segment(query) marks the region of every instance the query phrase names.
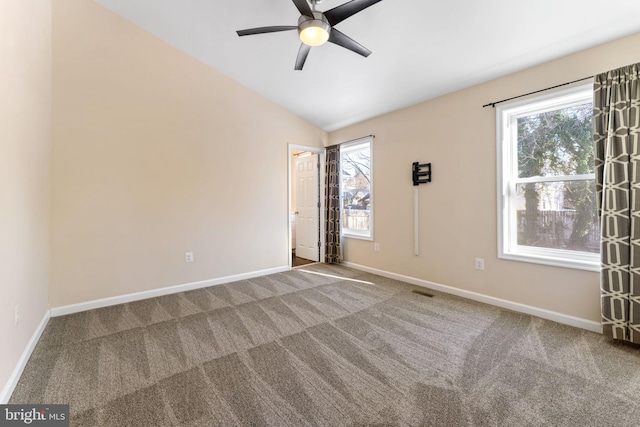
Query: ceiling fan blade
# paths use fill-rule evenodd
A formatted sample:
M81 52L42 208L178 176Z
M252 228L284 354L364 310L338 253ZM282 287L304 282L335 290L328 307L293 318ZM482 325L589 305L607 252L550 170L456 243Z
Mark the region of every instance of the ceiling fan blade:
M335 44L345 48L359 54L367 58L372 52L366 48L336 29L332 27L328 41Z
M314 16L311 8L307 0L292 0L297 9L299 10L300 14L305 16L312 17Z
M333 26L355 14L381 1L382 0L352 0L348 2L327 11L324 14L330 24Z
M249 29L242 30L238 30L237 33L240 36L252 35L259 34L276 32L293 30L297 30L298 26L270 26L268 27L261 27Z
M302 70L303 67L311 48L311 46L309 46L303 43L302 42L297 56L297 57L294 69L297 70Z

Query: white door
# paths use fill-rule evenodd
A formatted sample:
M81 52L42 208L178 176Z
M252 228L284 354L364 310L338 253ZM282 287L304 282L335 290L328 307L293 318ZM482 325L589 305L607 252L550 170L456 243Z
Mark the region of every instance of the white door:
M318 176L319 172L318 165L318 154L296 157L296 208L297 214L295 230L296 234L296 256L314 261L319 261L319 195Z

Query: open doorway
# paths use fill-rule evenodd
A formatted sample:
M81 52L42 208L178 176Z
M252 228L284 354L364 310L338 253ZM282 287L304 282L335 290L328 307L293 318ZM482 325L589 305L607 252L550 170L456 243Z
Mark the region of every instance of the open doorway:
M289 224L289 252L290 266L294 267L320 261L324 258L324 202L323 198L324 190L324 150L318 148L301 146L290 144L288 153L289 179L289 196L288 200Z

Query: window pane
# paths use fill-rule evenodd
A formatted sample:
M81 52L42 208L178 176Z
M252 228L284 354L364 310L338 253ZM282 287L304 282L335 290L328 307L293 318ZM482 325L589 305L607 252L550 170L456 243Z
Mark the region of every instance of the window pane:
M599 253L599 233L596 209L596 197L595 181L576 181L516 184L517 241L519 245Z
M341 169L342 175L342 227L344 232L354 234L366 236L370 235L370 219L372 207L370 190L371 188L371 150L369 142L349 147L342 151Z
M517 118L517 135L518 177L522 178L538 176L561 176L594 173L594 161L592 123L592 102L579 105L535 114Z

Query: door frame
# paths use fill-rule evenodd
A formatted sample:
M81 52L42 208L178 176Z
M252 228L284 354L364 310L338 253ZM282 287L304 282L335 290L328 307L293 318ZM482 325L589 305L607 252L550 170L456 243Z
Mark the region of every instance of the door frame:
M288 169L287 173L288 181L287 204L287 218L288 240L287 246L288 250L287 255L289 269L292 268L292 231L290 218L291 212L292 190L292 160L294 151L306 151L318 154L320 165L318 176L319 182L319 192L318 196L320 204L319 220L320 236L320 262L324 262L325 254L325 202L324 198L325 190L325 149L321 148L305 146L294 144L288 144L288 152L287 163Z

